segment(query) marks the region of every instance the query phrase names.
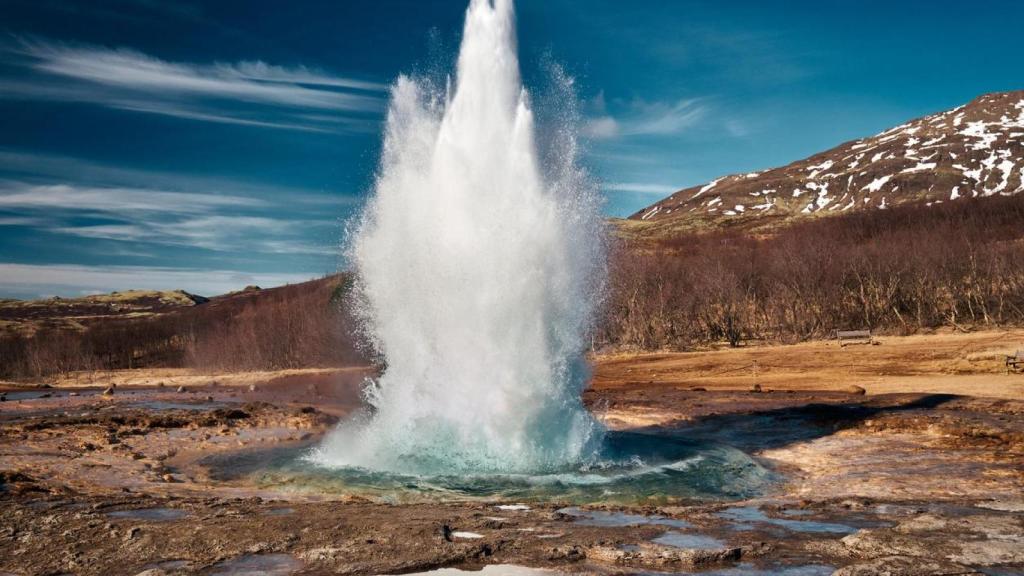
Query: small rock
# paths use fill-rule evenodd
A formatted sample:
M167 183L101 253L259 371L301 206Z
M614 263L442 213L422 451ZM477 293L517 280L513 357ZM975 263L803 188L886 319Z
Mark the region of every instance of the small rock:
M259 389L258 388L255 384L250 384L248 388L249 391L251 392L255 392Z
M175 478L170 474L165 474L161 476L161 477L163 481L168 483L172 483L176 482Z
M165 383L161 381L162 382L157 382L156 387L161 388L165 387Z
M184 386L178 386L176 390L179 393L184 393L186 390Z
M101 393L105 396L112 396L114 393L114 388L113 386L109 386Z
M132 540L140 531L140 527L132 527L125 533L124 540L127 541Z
M6 394L0 394L0 402L6 402L7 400Z
M270 544L265 542L261 542L250 545L247 549L247 552L251 554L258 554L266 551L271 548Z
M845 388L844 391L850 394L857 395L866 395L866 389L860 386L854 385L850 385Z
M691 389L690 387L690 391L699 392L705 392L708 390L704 387L692 387Z
M80 395L76 392L71 392L67 395L70 397L76 397Z
M751 389L750 391L753 393L758 393L762 392L762 387L758 384L754 384Z

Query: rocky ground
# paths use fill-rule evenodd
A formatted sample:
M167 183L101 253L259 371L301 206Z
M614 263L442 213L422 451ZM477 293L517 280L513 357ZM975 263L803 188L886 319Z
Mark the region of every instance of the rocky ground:
M816 390L810 376L784 388L770 375L757 387L740 379L693 382L693 372L658 370L656 377L621 378L688 358L602 359L586 402L612 428L674 434L736 446L778 472L781 481L759 498L740 502L683 501L628 508L593 506L575 509L556 502L389 503L352 495L297 491L248 479L222 480L205 465L210 456L310 445L357 405L362 371L293 375L265 383L228 386L216 378L190 387L100 388L10 389L0 405L0 574L397 574L445 568L486 569L489 574L531 573L514 565L564 573L607 574L668 573L817 575L822 574L1024 574L1024 408L1022 375L990 374L997 393L981 396L887 390L881 385L867 386L867 395L836 379ZM892 355L902 342L853 351L856 355ZM740 351L711 357L724 370L752 351Z

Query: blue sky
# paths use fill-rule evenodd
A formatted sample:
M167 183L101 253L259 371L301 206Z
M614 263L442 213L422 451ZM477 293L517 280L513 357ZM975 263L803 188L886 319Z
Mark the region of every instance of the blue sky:
M297 281L338 270L344 221L358 210L373 180L389 83L401 72L426 73L447 67L456 50L465 3L460 0L399 0L302 2L114 0L5 0L0 27L0 297L69 296L128 288L182 288L203 294ZM783 2L650 0L518 0L519 31L524 80L538 94L548 84L544 61L555 60L577 80L588 168L600 180L609 216L623 216L678 189L726 174L777 166L915 117L959 105L982 93L1024 88L1024 41L1017 23L1024 21L1023 2L824 0Z

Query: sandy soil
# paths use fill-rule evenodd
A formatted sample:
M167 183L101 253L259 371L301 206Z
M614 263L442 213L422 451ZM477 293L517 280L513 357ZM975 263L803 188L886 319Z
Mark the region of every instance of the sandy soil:
M267 371L227 372L207 371L184 368L154 368L131 370L74 372L41 379L37 382L18 382L0 381L0 390L10 390L30 388L43 385L58 388L82 388L114 386L123 387L164 387L247 386L289 378L357 374L360 380L372 371L369 367L348 367L346 368L314 368Z
M749 390L756 384L771 390L844 391L850 386L861 386L870 394L906 393L953 394L1015 399L1024 398L1024 377L1006 374L1005 357L1024 347L1024 330L966 333L954 332L903 337L876 337L874 345L849 345L841 347L836 343L819 341L786 346L759 346L688 353L597 356L593 388L600 390L641 385L678 388L702 387L711 390Z
M587 403L609 427L734 446L778 473L779 481L755 499L739 502L675 501L625 507L591 506L584 512L569 512L558 502L526 502L526 508L499 508L501 501L395 504L361 495L300 490L251 478L223 479L208 466L209 458L310 445L359 405L359 387L367 369L215 378L178 392L162 375L113 375L119 384L111 396L80 385L9 393L0 406L0 574L146 574L396 574L437 568L516 564L575 574L705 573L717 575L1020 574L1024 559L1024 374L1005 375L1001 354L1015 348L1024 332L885 338L880 345L840 348L824 343L683 354L599 358ZM581 515L604 513L612 522L591 522ZM866 396L846 391L851 384L865 387ZM758 375L743 370L757 360Z

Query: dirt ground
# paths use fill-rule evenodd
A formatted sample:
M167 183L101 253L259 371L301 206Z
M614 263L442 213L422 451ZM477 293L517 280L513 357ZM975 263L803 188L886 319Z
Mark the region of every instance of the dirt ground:
M223 479L208 463L211 457L252 454L311 445L360 404L360 386L370 369L239 375L155 372L92 375L92 387L72 378L50 382L51 388L10 388L0 403L0 575L323 574L399 574L443 568L482 569L488 574L592 574L825 575L1024 574L1024 374L1006 374L1002 355L1024 343L1024 331L881 338L878 345L842 347L821 343L689 353L595 358L594 383L584 400L607 427L736 447L778 475L778 481L757 497L743 501L687 500L566 508L567 503L488 500L400 503L367 495L300 490L250 477Z
M786 346L756 346L687 353L599 356L596 362L593 388L600 390L639 385L679 388L703 387L709 390L749 390L756 384L766 389L782 391L845 391L850 385L863 387L869 395L895 393L954 394L1014 399L1024 398L1024 380L1007 374L1004 357L1024 348L1024 330L969 332L950 332L902 337L876 336L872 345L856 344L841 346L834 341L818 341Z

